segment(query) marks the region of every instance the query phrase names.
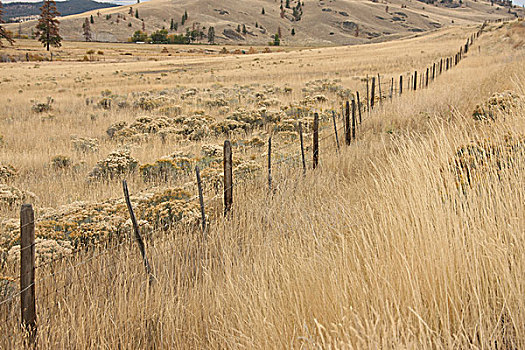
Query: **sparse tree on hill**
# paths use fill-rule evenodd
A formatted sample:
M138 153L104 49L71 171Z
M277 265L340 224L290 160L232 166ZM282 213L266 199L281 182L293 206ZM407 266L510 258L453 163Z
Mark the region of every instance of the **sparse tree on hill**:
M278 28L278 32L277 33L280 39L282 37L282 33L280 25Z
M94 19L92 14L90 17L90 23L93 24L94 24Z
M92 35L90 27L90 22L87 17L84 22L83 25L83 35L85 39L86 42L88 42L92 40Z
M263 15L265 15L265 10L263 6L261 13Z
M292 28L291 33L292 36L295 36L296 32L295 34L295 30L296 29Z
M138 9L136 10L135 11L135 18L139 19L139 13Z
M243 35L246 35L247 33L247 29L245 24L243 24L242 31Z
M241 32L241 28L239 24L236 29L236 30L239 34Z
M36 27L38 40L46 47L47 51L49 51L51 46L60 47L62 39L59 33L59 21L55 18L60 15L56 8L56 4L54 0L45 0L43 5L41 8L41 13Z
M130 7L128 14L132 16L133 16L133 7Z
M4 23L3 18L3 6L1 0L0 1L0 47L4 46L3 45L1 41L5 39L8 43L12 45L14 42L14 41L10 32L5 29L1 24Z
M175 26L174 20L172 17L170 24L170 30L174 30Z
M290 0L286 0L285 6L286 8L290 8Z
M215 29L214 27L210 27L208 30L208 41L210 44L214 44L215 42Z
M278 33L274 35L274 39L273 44L275 46L280 46L280 36Z

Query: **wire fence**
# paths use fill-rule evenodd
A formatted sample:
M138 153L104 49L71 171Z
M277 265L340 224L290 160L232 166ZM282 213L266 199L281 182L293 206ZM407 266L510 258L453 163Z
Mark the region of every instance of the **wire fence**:
M78 277L78 268L119 249L127 243L131 242L131 237L118 237L123 240L109 249L103 246L115 242L116 236L109 236L90 247L81 246L71 252L62 256L58 256L38 264L34 269L41 270L45 268L54 267L59 263L68 259L72 260L76 258L81 251L88 251L92 255L87 258L56 271L55 270L41 277L5 299L0 301L0 307L12 303L26 291L53 278L56 284L56 277L69 272L76 272L77 276L60 287L51 288L35 300L43 303L52 295L56 295L63 290L72 285L73 281L82 281L93 275L93 269ZM343 119L343 126L338 127L335 120L331 121L320 130L332 128L331 132L318 139L318 145L332 138L336 147L340 147L336 135L347 136L344 138L340 137L341 143L347 143L349 139L355 143L358 138L358 132L361 128L363 123L374 117L376 109L369 108L370 98L367 88L367 93L360 96L366 96L362 102L358 100L353 105L352 121L349 125L349 109L339 115L339 119ZM286 166L289 170L295 166L289 162L304 155L296 142L292 142L277 148L271 153L283 154L292 147L298 147L296 151L277 160L270 164L274 169L283 170ZM223 192L217 190L217 193L203 202L204 207L223 196ZM109 267L117 265L120 261L116 258L113 263L98 267L96 272L100 273ZM390 98L391 102L395 96L401 96L401 88L398 94L394 94L394 78L391 78ZM481 30L468 39L465 48L465 53L468 49L468 45L472 45L481 32ZM246 182L240 181L232 182L231 186L225 186L224 193ZM21 248L19 254L28 249L34 249L43 242L37 242ZM255 156L252 160L265 160L269 155L267 151ZM21 230L28 227L34 227L38 221L34 220L21 225ZM459 63L463 50L463 46L457 55L453 67ZM382 100L387 98L379 85L380 103L384 106ZM253 169L246 172L251 175L258 173L262 169ZM196 195L186 200L192 202L200 197ZM426 85L428 87L429 71L427 67ZM17 316L14 312L6 321L8 321ZM433 75L432 83L441 73ZM410 84L416 84L409 80L408 85L410 91ZM305 163L310 164L310 161L305 159ZM434 73L436 65L433 61ZM160 232L160 230L155 230L151 232ZM418 76L416 71L414 79ZM350 131L354 134L349 136ZM425 85L422 79L421 84ZM336 109L332 109L334 114ZM96 248L101 250L96 252ZM449 59L447 56L447 65ZM420 78L423 79L423 73ZM51 310L50 306L47 311Z

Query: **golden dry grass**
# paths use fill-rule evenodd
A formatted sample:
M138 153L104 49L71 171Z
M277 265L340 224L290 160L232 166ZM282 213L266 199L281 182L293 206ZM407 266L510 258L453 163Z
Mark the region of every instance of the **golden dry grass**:
M488 173L463 191L449 164L458 148L473 141L489 139L496 144L525 133L525 103L491 123L476 123L470 116L474 106L500 90L510 89L525 95L524 51L501 39L509 28L505 26L480 38L481 55L476 47L458 67L440 77L430 88L416 93L409 92L373 112L360 129L358 142L335 153L332 138L322 143L320 168L302 177L300 167L281 166L274 170L276 192L269 196L264 176L235 187L233 216L222 220L220 200L211 201L207 210L212 219L206 244L197 230L181 227L155 234L147 246L158 282L149 289L137 248L127 241L114 249L98 248L37 272L37 279L57 270L61 273L38 283L39 347L43 348L519 348L525 347L524 281L525 183L523 153L508 170ZM2 89L12 93L0 95L0 126L8 146L0 149L0 158L21 169L22 175L14 184L37 193L42 206L54 206L78 199L100 200L120 195L119 182L86 185L78 174L56 174L48 168L49 158L58 153L70 154L70 133L102 139L101 150L85 160L90 165L117 145L102 138L109 122L134 119L134 112L109 111L103 119L89 120L83 99L107 88L121 92L161 88L172 84L205 87L219 81L225 85L252 81L288 85L294 88L289 100L301 99L300 88L311 79L340 77L347 88L364 90L360 78L373 73L398 75L426 65L443 54L456 52L468 31L454 29L425 38L370 46L316 50L262 56L256 64L251 57L154 62L146 64L42 64L33 75L33 65L24 64L2 67ZM172 63L189 69L145 84L140 79L109 75L116 70L132 72L158 69ZM22 346L15 305L2 316L11 320L1 323L1 348L16 348ZM56 121L49 126L30 111L29 95L41 100L56 90ZM137 158L148 162L176 148L196 146L156 141L133 150ZM77 86L72 79L88 72L94 78ZM133 190L147 186L135 177L131 177ZM57 87L43 79L47 76L57 76ZM17 93L17 87L31 78L31 85ZM251 64L263 66L252 74Z

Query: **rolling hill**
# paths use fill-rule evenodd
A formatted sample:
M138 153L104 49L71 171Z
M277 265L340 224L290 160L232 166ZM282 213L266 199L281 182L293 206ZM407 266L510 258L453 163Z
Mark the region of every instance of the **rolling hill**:
M69 0L67 1L61 1L57 2L57 10L64 16L81 13L97 9L115 7L118 5L107 3L103 3L90 0ZM39 2L21 2L4 4L4 16L6 21L12 21L18 18L39 15L41 6L43 5L43 1Z
M280 30L283 45L311 46L346 45L393 40L448 26L480 23L487 19L512 18L524 15L524 9L482 0L440 0L433 3L409 0L302 0L299 12L297 0L283 1L283 11L279 2L272 0L224 0L219 2L210 0L153 0L143 3L91 11L61 18L61 32L65 40L82 40L82 24L86 17L93 15L95 21L91 26L94 41L126 42L136 30L144 30L149 33L164 28L171 34L184 34L188 30L202 31L204 35L198 41L207 42L206 36L208 27L214 27L216 35L216 43L225 44L266 45ZM36 22L30 21L22 24L21 33L29 35ZM186 10L189 18L183 26L181 19ZM177 25L177 30L170 30L172 18ZM13 26L10 30L19 31L18 27ZM286 8L287 2L291 8Z

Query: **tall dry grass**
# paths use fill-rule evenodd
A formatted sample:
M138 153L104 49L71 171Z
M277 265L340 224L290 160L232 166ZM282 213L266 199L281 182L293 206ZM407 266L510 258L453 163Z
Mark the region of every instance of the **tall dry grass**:
M503 171L488 171L468 188L460 188L451 161L458 148L473 141L488 139L495 144L503 142L509 133L516 136L525 133L525 100L510 114L501 115L494 123L475 123L470 116L473 106L489 97L493 92L509 89L525 94L524 54L515 51L484 57L471 56L453 72L443 76L430 89L385 104L363 124L358 142L335 153L332 139L322 143L320 168L302 177L300 168L278 167L275 172L276 193L268 194L264 177L235 188L233 215L222 220L220 201L212 202L207 210L213 218L205 244L201 233L182 227L158 234L147 244L157 282L149 289L137 249L130 241L114 249L100 248L39 272L38 279L53 271L62 272L37 285L40 348L397 348L523 348L525 344L524 284L525 182L525 155L514 156L513 165ZM18 310L15 305L4 314L12 319L0 324L2 348L21 348L21 333L15 321Z

